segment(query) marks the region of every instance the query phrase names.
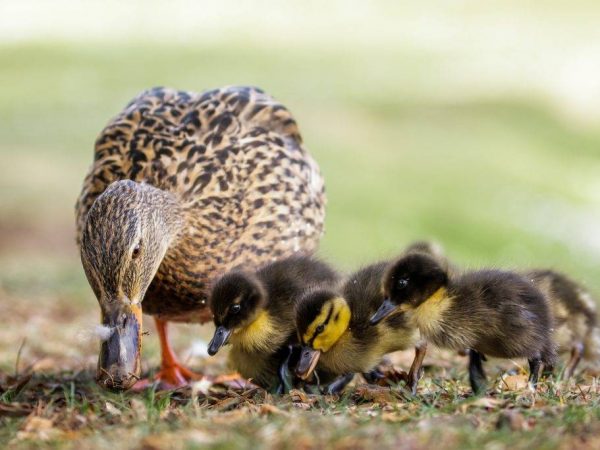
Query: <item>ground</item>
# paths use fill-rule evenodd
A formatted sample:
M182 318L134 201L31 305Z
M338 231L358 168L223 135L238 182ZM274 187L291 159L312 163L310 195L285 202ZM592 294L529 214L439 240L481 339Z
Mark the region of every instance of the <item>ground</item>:
M309 396L299 392L278 399L260 391L228 392L217 386L198 390L116 394L103 391L92 382L98 347L93 331L100 312L83 275L74 242L74 204L92 155L93 141L105 123L139 92L156 84L196 90L229 84L252 84L264 88L292 110L298 120L305 142L325 174L329 204L321 256L346 270L396 253L413 239L432 238L443 244L451 258L464 267L552 267L571 274L599 297L600 230L600 135L597 118L577 106L593 104L594 65L582 65L598 41L582 34L597 27L581 14L581 21L567 26L560 14L533 8L517 22L523 31L513 45L505 45L486 10L476 8L463 15L446 5L425 28L444 22L453 39L412 30L418 20L411 9L402 12L399 41L386 31L375 46L362 41L367 31L322 42L315 25L309 41L222 38L194 43L147 42L143 39L95 41L37 39L0 43L0 234L0 445L18 448L194 448L198 447L347 448L367 447L522 448L594 448L600 446L600 389L593 372L583 372L570 382L548 380L535 396L518 386L524 375L519 362L490 361L487 367L494 384L486 397L469 397L464 357L432 352L418 395L412 399L396 387L392 390L366 388L359 379L341 398ZM225 372L223 357L207 358L202 353L213 328L181 324L174 328L174 348L191 367L215 374ZM156 334L149 319L145 321L144 372L155 372L159 361ZM568 103L553 86L585 73L578 103ZM410 351L393 357L398 368L407 368ZM508 24L512 14L509 6L500 13ZM506 369L511 378L499 379Z

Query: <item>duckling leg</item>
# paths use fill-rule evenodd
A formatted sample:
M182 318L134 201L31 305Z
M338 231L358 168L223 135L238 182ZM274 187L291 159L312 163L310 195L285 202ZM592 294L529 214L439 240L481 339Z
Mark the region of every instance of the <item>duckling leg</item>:
M543 366L542 361L540 357L535 357L528 360L530 368L529 385L530 389L535 391L537 386L540 370Z
M575 370L582 358L584 350L584 345L581 343L576 343L573 347L571 351L571 356L569 361L567 364L565 371L565 378L570 378L574 375Z
M423 342L415 345L415 356L411 365L408 375L408 386L410 389L412 395L416 395L418 383L422 376L423 372L423 361L427 351L427 342Z
M379 381L386 379L386 375L385 374L382 370L378 368L375 368L367 372L362 373L363 378L370 384L378 384Z
M293 346L290 345L280 351L284 352L284 354L282 357L282 361L279 367L278 371L279 385L276 390L275 393L280 395L288 393L293 387L292 381L292 375L289 369L290 360L292 356L294 350Z
M470 383L473 393L477 395L484 393L487 385L487 379L485 373L483 369L482 363L485 359L484 355L472 349L469 349L469 365L468 367Z
M328 395L332 395L341 393L344 389L353 379L355 374L353 373L348 373L337 378L326 387L325 393Z
M155 322L161 346L161 369L156 375L153 382L146 380L141 380L136 383L133 388L137 390L145 389L155 382L158 382L160 387L166 389L170 389L186 385L190 381L202 378L202 375L193 372L180 364L175 355L168 341L167 326L167 322L159 319L155 317Z

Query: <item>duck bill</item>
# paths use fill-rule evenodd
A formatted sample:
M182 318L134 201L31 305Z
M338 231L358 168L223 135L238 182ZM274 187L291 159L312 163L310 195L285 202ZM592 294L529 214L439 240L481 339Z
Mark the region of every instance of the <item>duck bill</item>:
M212 356L216 354L222 346L226 345L228 342L232 332L233 331L222 326L218 326L208 346L208 354Z
M296 368L296 375L303 380L306 380L310 378L316 366L321 355L321 351L313 349L309 347L304 347L301 352L300 359Z
M139 379L141 370L142 316L142 308L138 305L128 305L108 311L103 311L102 324L110 334L101 344L96 377L97 382L103 387L118 390L128 390Z
M376 325L395 311L398 305L393 304L390 299L385 299L377 311L370 319L370 325Z

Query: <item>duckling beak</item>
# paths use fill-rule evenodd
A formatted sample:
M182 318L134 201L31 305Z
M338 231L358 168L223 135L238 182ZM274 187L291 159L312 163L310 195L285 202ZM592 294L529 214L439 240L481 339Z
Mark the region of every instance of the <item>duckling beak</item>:
M386 298L383 302L377 311L370 319L370 325L376 325L396 310L397 305L393 304L389 298Z
M303 380L309 379L313 372L316 366L321 355L321 352L306 346L301 351L300 359L295 371L297 376Z
M119 390L127 390L139 379L141 368L140 362L142 335L142 311L140 305L132 305L116 308L109 312L103 311L102 323L109 330L110 334L107 339L102 342L98 362L96 380L103 387Z
M214 356L219 350L222 346L227 344L232 332L233 331L222 326L219 326L215 331L214 335L210 342L208 346L208 355Z

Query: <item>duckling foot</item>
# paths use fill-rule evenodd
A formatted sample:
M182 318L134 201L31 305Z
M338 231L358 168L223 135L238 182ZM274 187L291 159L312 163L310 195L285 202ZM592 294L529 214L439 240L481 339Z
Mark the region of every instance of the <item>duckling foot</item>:
M258 388L258 386L247 379L242 377L238 372L230 374L222 375L215 377L211 383L220 385L236 390L244 390Z
M325 390L325 394L330 395L335 395L341 393L345 388L353 379L355 374L353 373L348 373L337 378L327 386Z
M401 382L407 384L409 379L409 374L403 370L398 370L391 365L386 365L380 364L380 365L368 372L361 373L367 383L384 387L387 387L393 384L397 384Z
M147 379L142 379L135 383L132 389L136 391L144 390L151 386L156 385L161 390L166 390L175 389L179 387L187 385L191 381L200 380L203 376L195 373L188 369L178 363L167 366L163 366L159 372L155 376L153 380Z

